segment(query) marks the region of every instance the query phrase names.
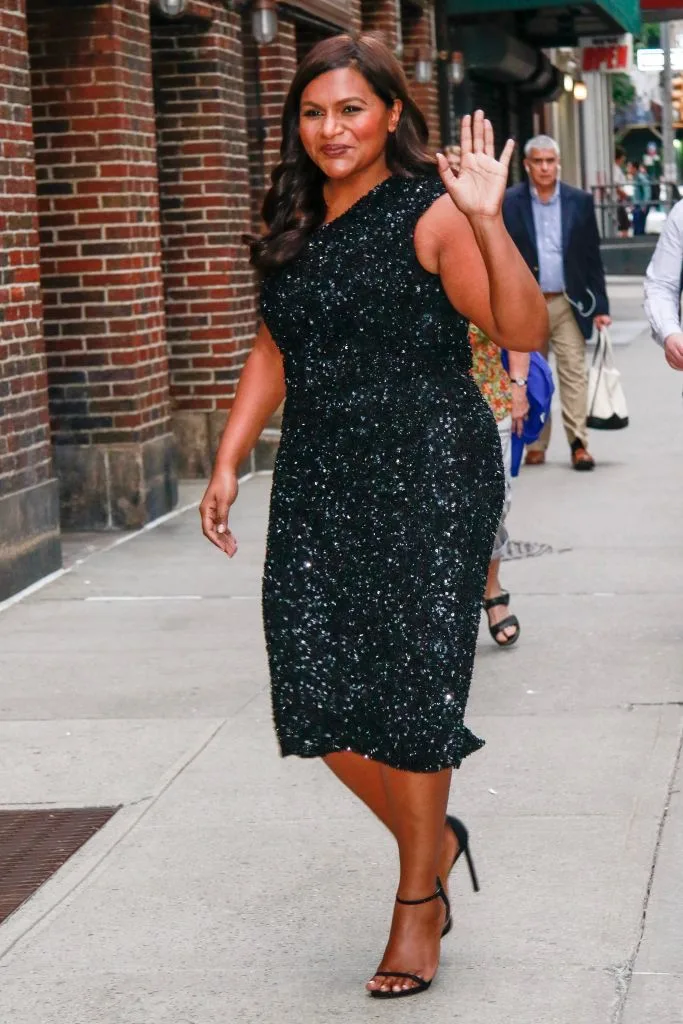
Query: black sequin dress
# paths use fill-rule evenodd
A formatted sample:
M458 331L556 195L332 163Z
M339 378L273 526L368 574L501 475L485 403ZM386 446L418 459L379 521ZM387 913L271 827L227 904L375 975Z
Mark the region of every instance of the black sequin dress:
M263 590L264 620L271 675L274 719L282 753L313 757L348 749L400 769L425 772L455 766L483 743L462 724L470 683L487 567L505 493L498 432L493 417L472 378L466 320L450 305L438 277L420 267L412 240L418 219L445 190L437 177L407 179L394 176L377 186L340 217L318 229L296 259L265 279L262 294L263 319L284 356L287 393L273 483Z

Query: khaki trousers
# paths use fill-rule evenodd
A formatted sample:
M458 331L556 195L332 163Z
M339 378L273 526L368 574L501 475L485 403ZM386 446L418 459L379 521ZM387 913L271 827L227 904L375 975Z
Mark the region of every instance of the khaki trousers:
M587 448L587 377L585 356L586 342L576 320L570 303L564 295L546 298L550 321L550 341L543 353L548 358L548 347L555 354L563 424L570 446L576 439ZM545 451L549 444L551 433L551 421L549 417L539 439L529 446L530 450Z

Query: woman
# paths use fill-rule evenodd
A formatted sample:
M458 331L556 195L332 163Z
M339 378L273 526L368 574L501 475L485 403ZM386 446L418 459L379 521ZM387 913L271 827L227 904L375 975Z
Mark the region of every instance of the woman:
M400 878L390 935L382 962L367 986L374 997L410 996L427 989L438 968L440 937L450 926L445 881L465 843L467 834L445 822L451 770L482 744L463 724L486 568L503 500L504 483L495 424L470 375L467 322L476 321L500 346L520 337L528 347L543 344L548 320L538 287L503 227L500 210L513 143L507 143L500 163L493 157L493 132L480 111L463 125L463 171L457 181L439 157L440 180L427 149L427 125L410 97L404 71L384 44L372 36L338 36L319 43L299 66L284 106L281 159L264 205L265 236L253 244L253 262L264 274L261 329L245 366L201 510L203 533L230 557L238 548L226 522L237 493L237 468L286 394L281 441L274 474L263 590L264 619L271 674L274 717L281 753L320 758L392 830L400 851Z
M500 440L505 474L505 499L503 511L496 534L488 570L482 606L486 613L491 637L501 647L510 647L518 640L521 629L517 616L508 614L510 594L502 589L499 576L501 561L507 549L509 538L506 521L510 505L512 468L511 461L512 432L521 437L529 407L527 392L527 382L530 358L528 353L509 352L509 375L503 366L499 348L473 323L468 333L473 357L472 374L496 421Z

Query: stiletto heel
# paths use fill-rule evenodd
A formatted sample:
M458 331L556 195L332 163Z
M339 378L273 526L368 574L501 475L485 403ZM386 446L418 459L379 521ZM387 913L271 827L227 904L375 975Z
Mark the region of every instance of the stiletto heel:
M375 998L397 998L415 995L426 991L431 986L433 979L425 979L418 975L406 972L391 970L375 971L374 977L390 977L405 978L415 983L412 987L398 991L390 990L385 991L379 990L370 990L370 995ZM451 927L450 903L443 889L441 881L437 876L437 887L435 892L429 897L413 900L406 900L396 897L396 902L402 905L409 906L423 905L438 899L442 900L446 909L446 923L443 934Z
M473 888L476 893L480 891L479 883L469 845L469 834L467 829L463 822L453 816L447 816L446 821L453 832L456 838L458 845L458 850L450 867L449 876L461 855L464 854L466 859Z
M480 889L478 879L469 847L466 847L464 851L474 891L479 893Z

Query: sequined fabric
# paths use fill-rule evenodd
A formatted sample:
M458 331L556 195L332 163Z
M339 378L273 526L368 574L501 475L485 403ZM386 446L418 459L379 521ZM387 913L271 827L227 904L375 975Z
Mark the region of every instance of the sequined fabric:
M334 221L318 229L297 259L265 279L262 294L263 318L284 355L287 390L281 441L274 473L263 588L264 620L271 676L274 719L283 755L317 756L348 749L401 769L426 772L454 766L483 743L462 724L469 689L487 565L503 503L504 479L496 424L472 377L467 322L451 307L438 278L419 266L412 239L418 218L444 191L438 178L407 179L392 176Z

